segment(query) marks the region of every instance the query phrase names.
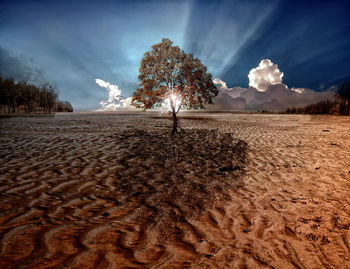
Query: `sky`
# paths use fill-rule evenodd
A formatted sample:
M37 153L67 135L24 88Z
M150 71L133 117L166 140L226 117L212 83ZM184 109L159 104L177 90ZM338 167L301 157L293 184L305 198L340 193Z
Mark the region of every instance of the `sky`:
M208 1L184 0L88 1L36 1L0 0L0 74L39 83L43 81L50 81L56 84L59 92L60 99L70 101L76 111L98 109L102 100L108 99L108 91L95 82L98 79L117 86L125 98L132 95L138 84L138 70L143 54L163 38L169 38L178 46L202 60L214 77L226 82L227 87L248 87L250 82L248 75L264 59L270 59L283 73L283 82L290 87L311 89L321 91L332 85L332 81L338 81L350 76L350 1L300 1L274 0L258 1L218 0Z

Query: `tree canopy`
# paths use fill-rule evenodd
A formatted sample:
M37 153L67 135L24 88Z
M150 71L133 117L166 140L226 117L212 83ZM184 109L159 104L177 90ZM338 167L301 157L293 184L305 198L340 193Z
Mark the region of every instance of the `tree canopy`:
M207 68L198 58L194 58L192 54L187 54L177 46L173 46L173 42L168 39L163 39L161 43L153 45L151 51L144 54L139 71L140 88L135 92L132 100L132 104L137 107L147 109L157 106L164 102L171 94L175 94L181 98L181 105L187 108L204 108L206 104L211 103L213 99L218 93L217 89L213 83L211 74L207 72Z
M345 82L347 83L342 84L337 91L337 95L341 98L345 100L350 100L350 84L349 82Z
M152 46L152 50L145 53L140 65L138 78L140 82L139 87L132 97L132 105L138 108L149 109L160 106L167 100L173 114L175 125L176 113L183 107L189 109L196 109L205 108L205 104L213 104L213 98L218 94L218 90L213 83L211 74L207 72L207 67L201 63L200 59L196 58L191 54L187 54L177 46L173 46L173 42L168 39L162 39L162 41Z
M32 112L49 113L53 111L64 111L71 112L73 109L70 103L66 101L57 101L58 95L55 84L46 82L42 83L40 87L37 86L24 81L16 82L13 77L3 78L0 74L0 112L6 113L15 113L21 110L28 114Z
M337 91L338 102L340 106L340 114L346 115L350 115L350 83L348 82L343 83L341 86Z

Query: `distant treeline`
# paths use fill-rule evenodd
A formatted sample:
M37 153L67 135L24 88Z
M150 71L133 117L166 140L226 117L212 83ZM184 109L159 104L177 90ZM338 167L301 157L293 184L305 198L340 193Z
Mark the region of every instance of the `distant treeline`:
M54 85L50 83L44 83L39 87L23 81L19 82L15 82L14 78L4 78L0 75L0 111L3 113L14 113L22 111L27 114L32 113L40 113L63 112L72 112L73 110L72 105L67 101L58 101L58 94Z
M287 114L319 114L342 115L350 115L350 83L345 83L338 89L336 93L335 100L333 101L328 100L319 102L317 103L308 105L304 107L296 107L288 108L286 111Z

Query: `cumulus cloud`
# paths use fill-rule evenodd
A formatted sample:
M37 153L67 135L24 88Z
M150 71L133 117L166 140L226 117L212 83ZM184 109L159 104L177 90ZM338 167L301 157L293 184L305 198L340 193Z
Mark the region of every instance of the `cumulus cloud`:
M259 91L266 91L269 86L272 85L282 83L283 72L280 71L277 64L273 64L271 60L267 59L263 59L259 64L258 67L251 69L248 75L249 81L249 86L251 86L255 88Z
M100 103L101 107L98 111L115 111L120 109L131 108L131 97L127 98L122 97L122 92L120 88L116 85L112 84L101 79L95 79L95 82L101 87L106 89L108 93L108 98L105 102L103 99Z
M279 70L277 65L272 63L269 59L266 59L261 61L258 67L251 70L248 75L250 82L248 88L237 87L229 88L225 82L218 78L215 78L213 82L217 87L219 91L218 95L214 100L214 105L209 107L210 110L243 110L247 109L254 110L283 110L289 107L296 107L303 106L325 100L332 100L334 97L334 92L330 90L326 91L320 92L305 88L288 88L288 86L282 83L283 73Z
M214 100L214 105L207 107L211 110L284 110L289 107L298 107L321 101L328 100L326 99L332 100L334 97L334 92L330 91L318 92L310 89L302 88L288 88L285 84L279 83L280 84L269 85L265 91L260 91L253 87L244 88L238 87L229 88L224 86L218 86L219 94Z

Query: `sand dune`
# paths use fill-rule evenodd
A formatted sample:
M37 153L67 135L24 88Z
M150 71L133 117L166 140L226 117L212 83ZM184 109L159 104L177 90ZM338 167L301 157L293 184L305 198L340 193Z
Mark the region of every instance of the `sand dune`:
M350 268L350 121L348 117L281 115L193 114L179 121L183 129L178 137L170 137L171 121L148 114L135 115L95 114L63 114L52 117L10 118L0 119L0 240L1 245L0 268Z

